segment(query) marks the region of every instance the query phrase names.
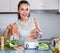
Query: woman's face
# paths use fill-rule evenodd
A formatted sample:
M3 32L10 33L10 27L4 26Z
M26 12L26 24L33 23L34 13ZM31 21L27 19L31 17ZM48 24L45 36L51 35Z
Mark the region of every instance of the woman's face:
M19 9L18 11L19 15L20 13L21 19L27 19L30 12L29 7L29 5L27 4L21 4Z

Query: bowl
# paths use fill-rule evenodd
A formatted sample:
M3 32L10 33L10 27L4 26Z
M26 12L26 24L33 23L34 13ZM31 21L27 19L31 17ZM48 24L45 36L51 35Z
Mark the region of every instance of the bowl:
M38 41L33 41L29 40L31 41L25 41L24 43L24 47L27 49L36 49L37 45L39 44Z

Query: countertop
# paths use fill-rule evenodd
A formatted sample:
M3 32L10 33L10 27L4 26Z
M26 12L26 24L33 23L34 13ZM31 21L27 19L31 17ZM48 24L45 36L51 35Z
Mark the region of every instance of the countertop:
M40 51L42 50L22 50L24 51L20 50L7 50L1 51L0 49L0 53L52 53L52 51L50 50Z

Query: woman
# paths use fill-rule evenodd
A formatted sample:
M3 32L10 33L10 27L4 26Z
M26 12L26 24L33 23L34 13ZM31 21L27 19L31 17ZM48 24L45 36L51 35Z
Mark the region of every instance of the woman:
M38 24L36 18L32 18L28 16L30 16L30 8L29 10L30 4L26 1L20 1L18 5L18 21L7 26L7 27L4 34L5 39L9 38L8 37L8 34L11 33L11 34L9 35L14 34L14 29L17 29L17 33L15 33L19 36L15 36L21 41L24 41L25 39L29 40L27 39L32 39L37 38L36 33L38 33L42 35L41 29L40 29ZM10 36L9 37L10 39ZM40 37L41 37L41 36L40 35Z

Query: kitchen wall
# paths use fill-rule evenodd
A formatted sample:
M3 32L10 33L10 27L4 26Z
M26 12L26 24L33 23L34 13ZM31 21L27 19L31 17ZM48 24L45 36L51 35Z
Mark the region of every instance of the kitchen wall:
M41 38L48 39L52 37L56 37L60 36L60 15L56 13L58 12L56 11L39 11L41 10L36 11L32 10L31 13L31 17L36 17L37 18L41 29L43 34L43 37ZM0 28L6 28L7 25L16 21L17 21L17 14L0 14ZM2 30L4 29L0 29L0 33Z

